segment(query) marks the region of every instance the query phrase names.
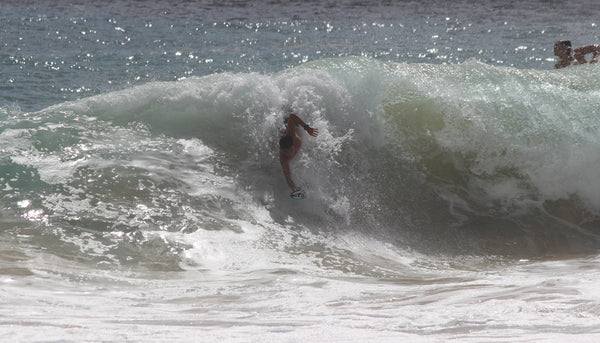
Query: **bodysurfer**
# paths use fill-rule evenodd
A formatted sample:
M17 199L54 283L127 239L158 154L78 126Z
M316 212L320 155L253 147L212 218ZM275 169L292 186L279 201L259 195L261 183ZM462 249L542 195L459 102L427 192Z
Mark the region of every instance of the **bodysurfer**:
M302 141L299 136L297 130L297 125L300 125L310 136L317 137L318 133L318 129L312 128L294 113L291 113L286 120L286 127L282 137L279 139L279 151L280 161L286 181L289 186L292 190L291 197L295 199L304 199L304 192L296 186L291 177L290 162L297 154L301 147Z
M555 64L555 69L563 68L575 64L584 64L588 63L585 57L588 54L592 54L592 58L589 63L594 63L598 62L600 51L600 45L589 45L580 47L573 49L569 40L562 40L556 42L554 46L554 54L561 59Z

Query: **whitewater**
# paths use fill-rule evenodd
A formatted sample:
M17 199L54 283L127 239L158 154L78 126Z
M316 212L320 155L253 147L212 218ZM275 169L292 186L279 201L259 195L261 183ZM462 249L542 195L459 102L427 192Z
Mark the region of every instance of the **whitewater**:
M470 3L308 2L138 2L106 2L3 4L1 68L5 77L0 96L0 338L14 342L395 342L402 340L413 342L594 342L600 338L600 183L600 65L594 63L554 71L553 40L569 36L579 44L598 43L597 14L582 1L565 8L543 2ZM320 132L317 139L304 134L302 149L291 165L294 179L307 193L306 200L291 200L276 150L288 107ZM577 24L556 24L560 15L571 15Z

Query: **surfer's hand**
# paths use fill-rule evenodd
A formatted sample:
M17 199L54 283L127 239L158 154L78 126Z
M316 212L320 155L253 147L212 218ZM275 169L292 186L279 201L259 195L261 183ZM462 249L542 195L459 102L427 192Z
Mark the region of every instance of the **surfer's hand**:
M306 125L305 129L309 135L314 136L312 137L317 137L318 135L318 129L309 127L310 126Z

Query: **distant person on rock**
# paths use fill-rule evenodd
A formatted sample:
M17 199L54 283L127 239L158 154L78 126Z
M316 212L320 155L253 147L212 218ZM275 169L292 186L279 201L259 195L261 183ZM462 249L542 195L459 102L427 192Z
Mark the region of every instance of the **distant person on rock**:
M572 50L571 41L567 40L562 40L556 42L554 46L554 54L561 59L555 64L555 68L558 69L573 65L574 64L584 64L588 63L585 57L588 54L592 53L592 58L589 63L594 63L598 62L600 51L600 45L590 45L579 47Z

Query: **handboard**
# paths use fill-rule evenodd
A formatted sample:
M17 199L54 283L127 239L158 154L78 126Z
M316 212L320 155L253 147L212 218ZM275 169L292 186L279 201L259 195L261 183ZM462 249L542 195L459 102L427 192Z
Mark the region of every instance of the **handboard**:
M293 199L298 200L304 199L305 197L305 193L304 191L300 189L297 189L290 193L290 197Z

